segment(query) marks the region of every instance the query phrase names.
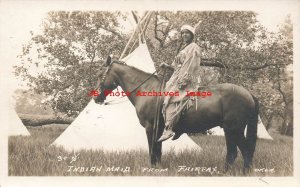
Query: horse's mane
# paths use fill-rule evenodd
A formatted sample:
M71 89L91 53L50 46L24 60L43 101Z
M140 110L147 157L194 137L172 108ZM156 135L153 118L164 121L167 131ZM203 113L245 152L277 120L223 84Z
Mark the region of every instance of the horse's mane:
M134 70L138 71L138 73L143 73L149 76L152 74L147 72L146 72L137 68L127 64L123 61L113 61L111 64L115 63L118 64L129 67L130 68ZM158 79L157 75L154 75L152 76Z

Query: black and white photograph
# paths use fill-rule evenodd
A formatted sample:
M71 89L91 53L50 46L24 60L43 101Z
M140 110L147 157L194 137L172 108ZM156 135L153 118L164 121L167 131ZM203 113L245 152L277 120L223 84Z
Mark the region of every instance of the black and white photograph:
M277 1L137 1L14 1L2 0L0 4L1 113L1 142L0 187L21 186L130 186L134 185L157 186L299 186L299 128L294 124L298 122L299 102L299 32L300 2L296 0Z

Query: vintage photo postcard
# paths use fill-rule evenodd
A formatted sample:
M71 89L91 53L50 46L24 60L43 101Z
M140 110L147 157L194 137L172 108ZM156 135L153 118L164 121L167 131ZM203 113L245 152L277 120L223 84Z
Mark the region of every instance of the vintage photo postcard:
M0 1L1 101L0 187L31 186L130 186L134 185L153 186L299 186L299 130L297 126L299 109L299 0L277 1L191 1Z

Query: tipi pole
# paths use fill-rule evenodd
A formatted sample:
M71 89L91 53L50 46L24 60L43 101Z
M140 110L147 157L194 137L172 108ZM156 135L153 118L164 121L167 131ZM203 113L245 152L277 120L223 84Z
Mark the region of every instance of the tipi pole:
M152 13L152 11L149 15L148 13L148 18L146 22L142 28L142 32L141 30L140 35L144 36L144 33L150 21L150 20ZM135 38L134 42L129 51L129 53L131 53L135 45L137 40Z
M146 18L149 13L148 11L146 15L146 16L144 16L142 20L138 23L136 28L135 30L131 36L124 49L119 59L121 60L124 56L126 52L128 49L129 45L132 41L136 32L140 29L142 23L147 19L144 18Z
M150 19L153 13L154 12L150 12L148 16L148 18L145 24L145 25L142 30L141 34L144 38L145 40L145 33L147 26L148 28L148 24L149 24L151 19Z

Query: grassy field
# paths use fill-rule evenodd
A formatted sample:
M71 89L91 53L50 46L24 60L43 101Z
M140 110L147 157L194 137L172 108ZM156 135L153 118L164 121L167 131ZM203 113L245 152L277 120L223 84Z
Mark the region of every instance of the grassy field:
M203 148L203 152L188 151L177 154L170 152L164 155L163 154L161 166L156 168L151 168L149 164L147 152L141 150L120 152L87 151L83 150L75 153L70 153L65 151L61 148L49 146L65 129L68 125L48 125L37 127L27 127L32 136L27 137L17 136L13 137L9 137L9 175L12 176L243 176L242 171L243 162L240 152L234 166L230 172L224 173L223 169L226 151L224 137L212 136L192 136L192 139ZM293 176L293 138L275 134L271 134L275 141L258 139L257 148L254 156L253 171L250 176Z

